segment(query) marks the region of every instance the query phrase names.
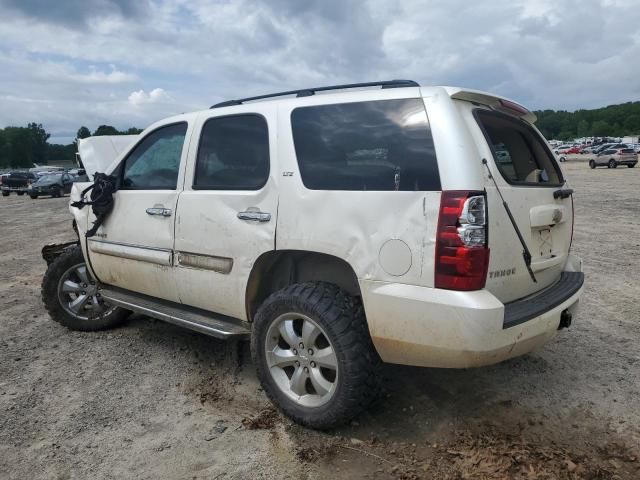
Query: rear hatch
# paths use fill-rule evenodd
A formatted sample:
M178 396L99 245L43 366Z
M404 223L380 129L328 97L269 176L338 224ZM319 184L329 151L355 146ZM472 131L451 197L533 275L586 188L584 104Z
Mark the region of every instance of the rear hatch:
M627 149L623 149L619 150L618 154L619 158L619 161L623 161L627 162L632 161L636 161L637 159L637 154L636 154L634 149L629 148Z
M487 144L479 146L496 183L486 175L485 187L487 192L490 258L486 284L486 288L504 303L531 295L551 285L559 279L567 259L572 239L573 221L573 204L561 170L546 142L538 131L516 110L513 115L483 107L473 108L473 116ZM510 209L516 224L531 255L531 275L523 257L523 247L507 214L497 189L501 192Z

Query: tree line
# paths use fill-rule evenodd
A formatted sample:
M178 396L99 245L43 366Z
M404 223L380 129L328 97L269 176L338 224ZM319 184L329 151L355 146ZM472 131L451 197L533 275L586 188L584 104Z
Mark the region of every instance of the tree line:
M620 137L628 135L640 135L640 102L628 102L622 104L612 105L601 108L588 110L582 109L574 112L547 110L533 112L539 117L536 126L549 139L569 140L574 138L591 137Z
M31 168L34 164L45 165L50 161L73 160L77 151L77 145L76 141L66 145L48 143L50 135L41 124L33 122L24 127L9 126L0 129L0 168ZM121 131L110 125L99 125L93 133L85 126L80 127L77 132L76 138L86 138L91 136L114 135L124 135L139 134L143 129L132 127Z

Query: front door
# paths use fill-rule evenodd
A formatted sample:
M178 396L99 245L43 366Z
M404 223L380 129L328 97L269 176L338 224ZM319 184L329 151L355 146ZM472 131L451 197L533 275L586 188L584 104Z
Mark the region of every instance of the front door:
M278 201L275 168L270 166L275 156L275 108L262 105L259 114L251 112L222 116L214 110L203 114L196 122L193 145L198 145L197 151L191 152L185 177L184 190L179 196L175 246L175 272L180 299L184 304L243 319L246 315L244 302L246 286L252 267L260 255L275 248L275 232Z
M94 272L102 283L172 301L179 301L172 272L175 213L183 164L186 158L189 132L187 121L159 127L148 134L130 151L116 170L119 180L119 188L114 197L114 208L96 234L88 240L89 259Z

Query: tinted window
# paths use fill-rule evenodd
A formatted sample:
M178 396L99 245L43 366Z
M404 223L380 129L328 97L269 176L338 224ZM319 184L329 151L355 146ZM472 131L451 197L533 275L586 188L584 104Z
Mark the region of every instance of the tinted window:
M367 190L386 191L390 190L415 191L441 190L434 146L424 105L421 99L401 99L303 107L294 109L291 119L295 148L302 179L306 188L318 190Z
M261 116L251 114L208 119L203 127L199 146L194 184L194 189L239 190L256 190L264 186L267 181L269 173L269 150L268 127L265 119Z
M157 129L144 138L133 150L125 160L121 189L176 189L180 163L187 127L187 123L180 123Z
M540 135L532 128L524 122L504 114L483 110L476 110L476 117L494 154L494 160L503 177L510 183L559 185L563 182L561 174L553 156L544 143Z

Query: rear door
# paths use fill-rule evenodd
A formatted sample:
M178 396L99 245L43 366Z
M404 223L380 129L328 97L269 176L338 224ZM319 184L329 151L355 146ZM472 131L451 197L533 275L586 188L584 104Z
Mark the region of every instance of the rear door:
M532 257L531 267L537 282L531 278L522 256L522 248L492 181L487 179L486 186L489 208L489 244L491 252L486 287L502 301L507 302L529 295L550 285L560 277L567 259L571 243L573 224L573 206L571 197L561 198L553 193L566 187L561 170L541 134L527 122L517 117L486 109L476 108L472 112L480 132L482 156L489 161L489 167L506 201L525 240Z
M172 273L175 211L178 197L178 187L183 179L181 166L185 162L190 129L186 120L160 126L149 133L128 153L114 173L119 177L120 188L114 195L114 208L94 237L89 238L88 245L90 263L99 280L104 283L167 300L178 301L176 286Z
M245 114L235 107L232 115L224 114L222 109L213 109L199 116L195 127L194 146L187 168L184 189L179 198L175 245L175 258L177 289L181 303L242 319L246 317L244 300L247 283L253 264L263 253L274 250L278 203L277 180L274 163L276 155L275 107L268 105L256 107L247 106Z

